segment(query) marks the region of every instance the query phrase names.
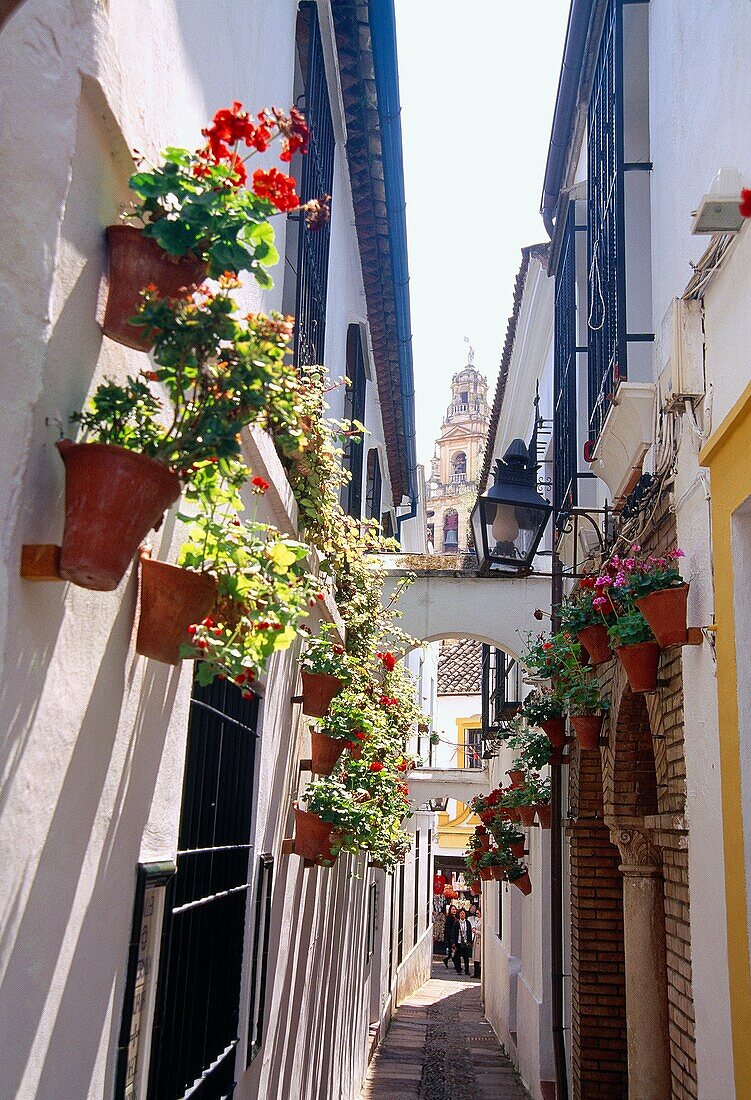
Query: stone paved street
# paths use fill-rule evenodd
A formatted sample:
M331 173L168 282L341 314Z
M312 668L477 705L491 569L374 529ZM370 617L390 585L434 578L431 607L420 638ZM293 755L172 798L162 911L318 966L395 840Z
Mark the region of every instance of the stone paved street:
M480 1001L480 983L470 978L458 977L452 968L448 972L440 961L433 965L433 977L399 1007L386 1037L371 1065L360 1100L517 1100L528 1100L529 1095L519 1081L482 1012Z

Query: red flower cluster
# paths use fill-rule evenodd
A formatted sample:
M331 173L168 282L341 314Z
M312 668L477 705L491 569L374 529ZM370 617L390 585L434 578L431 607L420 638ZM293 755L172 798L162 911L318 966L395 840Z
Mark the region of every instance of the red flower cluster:
M281 162L290 162L294 153L299 151L303 155L307 153L309 141L309 131L303 115L297 108L292 107L288 116L276 107L273 111L277 126L284 139L280 156Z
M381 660L384 666L387 671L392 671L396 664L396 658L391 652L379 652L376 656Z
M369 764L369 770L374 773L377 773L383 770L384 764L380 762L376 761Z
M399 772L406 772L410 768L410 763L407 759L403 759L395 766Z
M343 655L345 651L344 646L337 644L332 647L334 654L339 656Z
M260 494L264 494L270 487L268 482L260 476L257 476L252 479L253 492Z
M751 189L745 188L741 190L741 201L739 207L740 214L744 217L751 217Z
M231 108L217 110L211 127L201 132L207 137L209 147L215 161L230 158L229 146L235 145L241 141L260 152L267 150L272 134L268 119L263 111L259 116L258 125L254 124L250 116L239 101L235 101Z
M293 177L286 175L273 167L267 170L257 169L253 174L253 192L260 198L266 199L283 212L290 212L299 208L300 204L300 199L295 190L295 181Z
M593 590L595 587L595 580L594 576L590 575L582 578L580 585L581 589Z
M408 795L409 789L407 785L403 783L397 783L397 789L400 793L406 797Z
M362 731L356 731L355 736L358 740L363 741L367 740L367 735Z
M399 699L390 697L383 695L379 697L379 703L384 706L399 706Z

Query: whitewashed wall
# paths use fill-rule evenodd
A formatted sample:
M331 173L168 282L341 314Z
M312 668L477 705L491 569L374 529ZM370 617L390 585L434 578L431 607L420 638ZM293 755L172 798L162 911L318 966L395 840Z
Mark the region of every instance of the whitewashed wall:
M210 11L196 0L109 0L27 0L0 34L0 180L6 213L0 226L0 283L4 304L0 345L0 451L6 463L0 494L0 635L2 756L0 1012L4 1052L0 1069L0 1095L22 1099L97 1098L111 1095L137 861L175 858L191 669L175 670L135 657L132 640L137 585L131 571L115 593L95 594L62 584L29 584L17 578L21 543L59 541L62 523L62 465L53 446L68 420L106 373L121 378L142 366L142 355L102 340L96 320L97 294L104 257L102 230L125 204L132 148L153 159L164 144L194 145L215 109L239 98L251 109L291 103L296 3L230 0ZM280 841L289 829L289 798L297 789L300 730L292 714L294 652L273 659L263 700L254 845L277 856L266 1046L239 1083L238 1096L355 1097L365 1068L371 980L383 1005L387 975L364 960L368 871L346 860L333 871L303 871L299 860L280 856ZM333 223L327 342L332 374L342 373L347 323L364 319L364 301L344 156L339 149ZM154 541L158 556L173 559L181 534L170 516ZM267 295L249 285L247 302L253 309L281 307L282 281ZM327 4L320 5L329 59L333 58ZM373 439L382 446L382 428L371 396ZM277 235L283 252L284 219L277 220ZM336 73L331 73L338 128ZM384 462L384 502L390 494Z

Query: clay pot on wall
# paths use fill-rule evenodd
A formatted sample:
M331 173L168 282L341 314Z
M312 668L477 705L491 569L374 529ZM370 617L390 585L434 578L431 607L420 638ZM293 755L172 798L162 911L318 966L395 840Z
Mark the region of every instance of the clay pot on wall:
M302 670L302 679L303 711L307 716L319 718L325 717L331 702L335 696L340 693L344 685L342 680L337 677L322 673L313 673Z
M521 820L520 815L520 811L518 807L509 807L507 810L507 816L509 821L516 822L518 823Z
M482 867L479 871L480 879L483 881L490 881L493 877L492 869L489 867Z
M519 817L521 824L525 827L530 827L534 824L535 810L533 806L519 806L518 809Z
M562 747L566 744L566 732L565 719L562 717L550 719L540 722L540 727L546 734L554 749Z
M526 868L521 876L508 880L521 891L523 895L528 896L532 890L532 886L528 871Z
M190 642L188 627L203 620L209 613L216 599L217 583L214 577L151 559L147 554L142 554L140 574L140 612L135 651L141 655L165 663L175 665L180 662L180 646Z
M517 859L522 859L525 854L525 847L526 841L522 836L522 839L509 845L510 850L513 856Z
M660 653L659 643L650 641L617 647L616 653L626 672L631 690L635 693L651 693L657 691L657 681Z
M344 740L332 738L314 729L311 731L312 747L312 772L319 775L330 775L336 765L344 750L345 744Z
M687 603L689 584L678 587L652 592L636 601L637 606L649 625L657 641L662 648L687 644Z
M610 660L613 655L609 645L607 629L604 624L594 624L583 629L577 635L578 640L589 654L592 665L597 665Z
M534 807L541 828L550 830L551 826L551 808L550 804L539 804Z
M584 751L597 749L599 745L599 738L604 719L604 714L591 714L571 715L571 722L575 731L579 748Z
M515 769L510 769L507 773L510 779L511 789L518 789L523 785L526 775L525 770Z
M505 872L503 867L499 865L490 868L491 872L491 876L493 880L498 881L503 881L505 877Z
M206 278L207 264L193 257L178 258L170 255L152 239L147 237L136 227L118 224L107 227L106 233L109 250L109 287L103 326L104 334L119 343L137 350L148 351L154 342L144 338L144 326L130 324L129 319L135 316L142 302L141 291L150 285L156 286L161 297L177 297L183 289L191 291Z
M140 453L111 444L77 443L62 439L56 444L66 467L65 503L65 524L60 559L60 576L84 588L99 591L113 591L122 579L140 544L151 529L159 525L165 512L180 495L181 485L177 476L164 465Z
M295 854L304 858L315 860L325 852L330 851L329 838L332 832L332 827L330 823L322 821L318 815L295 807L295 827L294 848Z

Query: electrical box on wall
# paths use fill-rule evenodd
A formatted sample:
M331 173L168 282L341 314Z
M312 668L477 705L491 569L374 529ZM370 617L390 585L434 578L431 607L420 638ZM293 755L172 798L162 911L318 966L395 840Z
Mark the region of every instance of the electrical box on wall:
M656 350L658 361L659 386L662 405L666 410L681 405L687 399L697 399L705 393L704 370L704 335L701 301L676 298L671 303L663 320Z

